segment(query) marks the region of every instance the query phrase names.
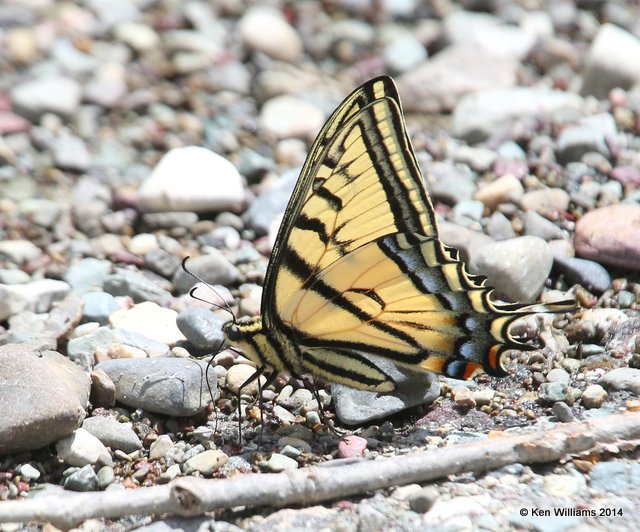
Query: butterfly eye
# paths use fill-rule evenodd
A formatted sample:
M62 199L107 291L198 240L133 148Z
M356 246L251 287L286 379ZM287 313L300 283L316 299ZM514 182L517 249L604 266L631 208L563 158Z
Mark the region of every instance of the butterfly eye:
M225 334L230 341L234 342L239 340L241 335L240 330L236 324L231 321L223 326L223 330Z

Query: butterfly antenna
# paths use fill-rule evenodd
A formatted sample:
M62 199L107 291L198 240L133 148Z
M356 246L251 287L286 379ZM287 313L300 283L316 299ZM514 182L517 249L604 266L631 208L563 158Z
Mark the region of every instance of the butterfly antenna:
M190 257L188 256L182 260L182 269L189 275L209 288L220 300L224 302L224 305L218 304L196 296L195 293L198 287L194 287L190 290L189 295L196 300L209 304L229 313L234 324L236 323L236 317L227 301L221 295L213 286L191 270L187 268L186 263Z

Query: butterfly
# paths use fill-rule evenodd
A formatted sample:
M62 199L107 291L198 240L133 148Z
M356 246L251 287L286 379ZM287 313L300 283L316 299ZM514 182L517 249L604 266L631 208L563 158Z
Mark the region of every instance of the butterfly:
M440 373L459 379L469 379L481 371L496 376L507 375L500 361L510 349L528 350L533 348L516 339L509 331L515 320L540 312L562 312L575 310L572 300L546 304L509 304L495 302L483 276L469 274L456 249L440 242L435 213L407 133L397 89L391 77L382 76L368 81L348 96L327 121L311 148L285 212L265 276L260 316L224 323L225 341L241 350L258 368L253 378L266 374L312 375L331 381L367 391L392 392L396 383L366 355L378 356L414 370Z

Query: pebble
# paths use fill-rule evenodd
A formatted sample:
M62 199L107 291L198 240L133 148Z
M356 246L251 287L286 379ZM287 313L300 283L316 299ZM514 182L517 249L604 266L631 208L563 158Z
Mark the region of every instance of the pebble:
M187 211L196 213L238 209L244 202L245 194L240 174L228 160L214 152L197 146L188 146L180 148L175 148L166 153L143 183L138 192L138 205L142 212Z
M232 285L239 279L240 274L237 268L219 251L211 248L207 254L197 257L192 257L187 261L186 266L192 273L205 282L214 285L220 284L225 286ZM175 271L172 282L178 292L183 293L188 293L195 285L197 280L181 268ZM203 296L199 292L199 298Z
M152 460L163 458L174 448L174 444L170 436L166 434L162 434L150 445L149 450L149 459Z
M82 428L90 433L101 441L105 446L109 447L113 450L119 449L126 453L130 453L138 449L142 448L142 443L139 438L133 430L131 423L121 423L114 419L103 416L93 416L85 419L82 424Z
M437 376L431 373L418 373L395 366L390 362L376 359L375 364L383 371L393 379L396 384L396 389L393 393L385 394L354 389L340 384L332 384L331 391L337 415L341 422L350 425L362 424L375 419L386 417L416 405L429 404L440 396L440 387Z
M193 416L203 411L211 399L208 387L204 377L207 366L206 362L189 359L169 358L156 358L152 359L134 359L108 360L97 365L95 369L103 369L116 385L116 400L134 408L139 408L160 414L180 417ZM214 400L218 392L214 374L210 371L208 375Z
M427 51L423 45L416 36L408 32L402 32L390 41L384 48L382 53L385 63L390 71L396 73L401 73L409 71L414 68L427 58Z
M112 265L110 261L91 257L87 257L71 264L68 268L63 278L71 287L74 293L81 294L98 289L102 289L104 282L112 269Z
M438 499L439 495L437 488L434 486L426 486L409 496L409 504L412 511L419 513L425 513L430 510Z
M70 434L78 425L85 414L89 396L89 381L86 373L59 353L52 351L33 352L27 345L7 344L0 347L0 365L2 372L0 379L0 397L2 398L3 414L0 418L0 455L40 448Z
M577 254L584 258L607 264L635 270L640 269L640 205L628 204L620 204L600 208L590 211L580 218L576 224L574 242Z
M569 208L570 197L568 193L562 189L558 188L546 188L525 193L520 200L521 207L526 211L532 211L540 213L561 211L565 211Z
M9 317L18 313L24 310L40 313L46 312L50 310L54 302L62 300L70 291L69 285L63 281L52 279L40 279L28 283L13 285L0 285L0 320L5 320Z
M568 388L566 384L561 382L548 382L540 385L539 392L539 400L543 403L552 404L559 401L567 401L567 390Z
M571 408L563 401L558 401L553 404L552 409L554 414L560 422L566 423L573 422L577 420Z
M241 385L247 381L252 376L256 373L256 369L254 366L247 364L236 364L228 369L226 382L226 386L232 394L237 394ZM250 395L256 395L258 392L258 379L253 381L253 382L242 388L242 393ZM264 384L265 378L261 376L259 379L261 387Z
M453 10L444 20L443 26L445 38L455 44L466 44L479 51L485 51L497 58L507 57L520 60L527 56L535 44L535 36L518 25L509 25L499 18L486 13L478 13L462 10Z
M455 107L453 114L453 130L456 137L465 139L470 142L478 142L487 138L496 130L520 119L538 116L542 114L552 116L560 112L578 115L583 107L583 101L580 96L562 91L535 87L518 87L510 89L497 89L471 93L461 99Z
M83 428L78 428L71 435L59 440L56 444L56 449L58 458L71 466L82 467L89 464L113 465L113 460L109 452L99 439L94 436Z
M640 369L625 367L611 370L604 374L598 382L602 386L607 389L614 390L625 390L630 391L636 395L640 395Z
M564 239L564 234L562 229L546 218L533 211L529 211L525 213L523 231L525 235L538 237L548 241L556 239Z
M228 456L223 452L219 450L206 450L188 459L183 466L185 473L196 471L200 472L203 476L210 476L228 461Z
M169 345L174 345L185 338L176 325L176 320L178 313L173 310L161 307L155 303L149 302L143 302L128 308L122 309L112 313L109 318L110 325L115 328L121 328L138 333L154 341Z
M453 399L458 407L467 409L474 408L477 404L473 394L470 389L463 385L459 385L454 387L452 391Z
M91 387L90 398L91 404L95 407L103 407L108 408L114 406L116 398L115 389L115 384L104 371L100 369L97 369L91 372Z
M341 439L338 445L338 454L340 458L362 457L367 447L367 439L354 435L350 436L347 436Z
M434 56L401 75L397 80L399 89L403 99L403 104L409 112L445 112L457 107L466 95L471 95L491 89L506 88L515 85L518 63L512 58L500 57L468 44L454 44L446 48Z
M600 408L604 403L608 396L607 392L605 391L603 387L597 384L593 384L586 387L582 394L581 400L583 405L587 408Z
M119 24L115 27L113 32L115 37L129 46L138 52L145 52L155 49L160 43L160 38L156 31L151 27L141 23L130 21L126 21Z
M3 240L0 243L0 257L7 259L16 264L20 265L27 262L34 261L42 255L42 250L37 246L31 242L26 240Z
M566 281L570 284L579 284L591 292L597 294L601 294L611 286L611 276L605 268L596 262L590 260L572 257L564 257L556 254L554 257L554 267L564 274Z
M544 477L544 489L546 493L553 497L564 497L568 498L580 495L586 490L586 481L582 475L578 474L551 474Z
M298 468L298 462L292 458L279 453L272 453L270 457L266 463L266 467L271 471L277 473L288 470L294 470Z
M590 485L593 490L612 493L623 493L631 488L629 472L627 464L620 461L609 461L595 464L591 470L590 475Z
M96 474L92 465L87 464L67 476L64 482L65 489L78 492L84 492L95 491L98 489L100 482L98 477Z
M497 293L508 301L533 302L541 292L552 267L553 261L553 256L546 242L538 237L526 236L510 240L492 243L482 247L474 253L470 267L473 273L480 273L488 277L488 285L496 287Z
M115 478L115 473L113 467L109 466L103 466L97 471L98 487L100 489L105 489L114 482Z
M19 474L26 480L36 480L40 478L41 472L32 465L28 463L20 466L18 470Z
M295 29L291 27L277 10L264 6L255 6L247 10L238 23L238 31L246 46L253 50L262 52L273 58L289 63L295 62L302 52L302 42Z
M260 234L267 234L274 221L280 215L284 212L298 177L299 170L292 170L285 173L269 188L262 191L245 212L242 217L246 225Z
M81 100L82 90L81 85L75 80L69 77L54 74L18 84L11 90L10 95L12 103L17 112L35 122L43 115L50 112L65 117L70 116L77 110Z
M213 349L222 345L224 338L222 331L222 326L227 320L227 318L222 318L215 314L210 310L199 308L194 308L185 310L179 313L176 320L176 324L178 328L191 343L198 348L203 349Z
M476 200L480 201L490 209L494 209L499 205L506 202L511 202L518 201L524 193L523 187L520 181L512 174L505 174L492 182L481 188L478 191L474 196Z
M107 324L112 313L120 309L120 306L113 295L105 292L97 291L83 293L81 297L83 304L83 318L88 321L99 323L101 326Z
M263 106L260 114L259 123L261 129L279 139L294 137L300 137L308 139L313 139L324 124L326 118L321 110L313 104L305 100L289 95L282 95L269 99Z
M627 89L640 81L640 41L637 37L616 25L609 23L605 23L599 29L590 47L586 60L582 89L582 93L605 99L610 90L618 87Z
M56 140L52 147L52 154L55 165L59 168L76 172L84 172L88 170L91 164L91 156L83 140L77 137L71 136L65 136Z
M560 134L557 140L556 156L559 162L566 164L572 161L580 161L588 153L598 153L609 159L613 157L608 143L618 135L614 117L608 113L602 113L581 119L577 124L566 127Z
M548 382L558 382L569 385L570 380L570 376L567 371L561 368L553 368L547 373L546 378Z

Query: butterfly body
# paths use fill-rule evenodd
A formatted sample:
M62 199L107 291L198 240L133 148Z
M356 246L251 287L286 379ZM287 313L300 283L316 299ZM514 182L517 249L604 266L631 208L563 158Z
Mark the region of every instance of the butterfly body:
M499 359L508 349L531 349L509 334L513 321L536 312L560 312L574 310L573 302L565 301L549 305L498 304L491 299L492 289L486 286L484 277L469 274L455 249L439 241L435 214L406 131L396 87L390 77L372 79L351 94L335 111L314 142L286 210L275 244L264 282L261 316L224 325L225 337L264 370L298 376L305 373L364 390L390 392L396 387L392 379L374 363L376 355L417 371L431 371L459 378L470 378L480 370L498 376L506 374Z

